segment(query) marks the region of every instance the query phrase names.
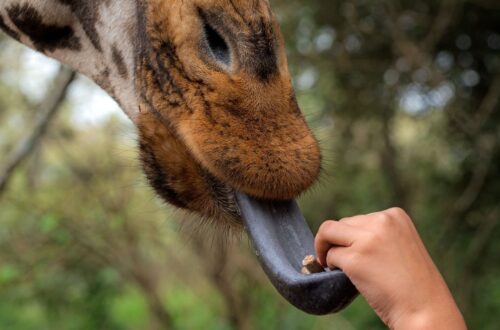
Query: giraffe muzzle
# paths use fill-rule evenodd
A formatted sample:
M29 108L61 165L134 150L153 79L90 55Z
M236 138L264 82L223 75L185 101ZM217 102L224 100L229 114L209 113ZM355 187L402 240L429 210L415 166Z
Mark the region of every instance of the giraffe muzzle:
M241 193L236 193L236 198L246 230L252 242L259 261L266 274L279 293L289 302L304 312L316 315L322 315L337 312L348 306L358 294L357 290L345 274L340 270L326 270L321 273L307 275L301 274L302 261L305 256L314 254L314 238L295 201L262 201Z

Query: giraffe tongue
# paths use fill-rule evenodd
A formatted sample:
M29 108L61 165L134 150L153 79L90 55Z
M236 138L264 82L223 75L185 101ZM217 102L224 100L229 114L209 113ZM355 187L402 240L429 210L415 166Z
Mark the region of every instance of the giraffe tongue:
M261 201L244 194L237 192L236 197L247 232L253 244L256 254L263 269L274 286L283 297L296 307L308 313L320 315L337 312L346 307L357 296L357 291L345 274L339 270L327 271L322 273L307 275L301 274L302 261L305 256L314 254L313 236L295 201Z

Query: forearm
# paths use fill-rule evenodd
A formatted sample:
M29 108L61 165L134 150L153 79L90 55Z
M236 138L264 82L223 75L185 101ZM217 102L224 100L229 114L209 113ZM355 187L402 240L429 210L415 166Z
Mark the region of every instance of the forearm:
M393 315L391 324L387 324L391 329L400 330L424 330L443 329L466 330L467 328L462 315L446 283L440 274L437 272L428 283L423 285L416 293L416 299L420 302L412 306L412 310L405 310L399 311L399 315Z
M466 330L467 328L464 320L460 312L453 302L449 304L442 305L437 308L431 308L406 315L396 320L393 324L389 324L390 329L399 330L431 330L435 329L438 330L443 329Z

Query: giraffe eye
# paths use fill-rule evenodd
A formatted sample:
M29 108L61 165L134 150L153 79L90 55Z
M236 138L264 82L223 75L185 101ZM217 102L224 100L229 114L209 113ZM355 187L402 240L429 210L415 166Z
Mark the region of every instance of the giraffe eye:
M222 36L213 28L206 22L204 25L204 31L207 43L210 50L211 54L214 58L216 60L228 66L230 65L230 50L227 44Z

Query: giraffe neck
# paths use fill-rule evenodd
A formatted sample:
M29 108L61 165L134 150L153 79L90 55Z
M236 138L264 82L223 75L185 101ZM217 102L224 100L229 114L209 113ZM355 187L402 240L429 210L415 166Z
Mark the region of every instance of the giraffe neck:
M0 28L13 38L34 49L65 64L75 70L89 77L104 89L117 101L128 116L135 121L138 113L138 107L135 86L135 63L137 36L137 0L2 0L0 7Z

